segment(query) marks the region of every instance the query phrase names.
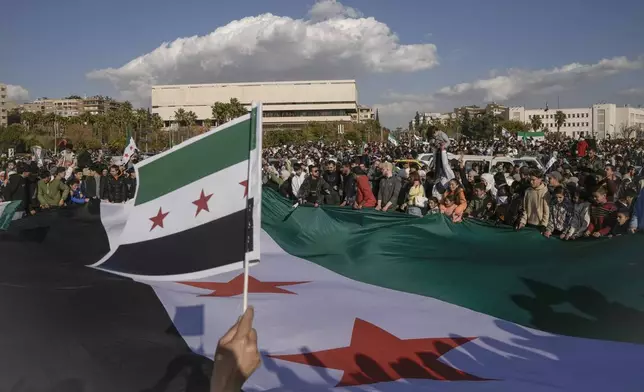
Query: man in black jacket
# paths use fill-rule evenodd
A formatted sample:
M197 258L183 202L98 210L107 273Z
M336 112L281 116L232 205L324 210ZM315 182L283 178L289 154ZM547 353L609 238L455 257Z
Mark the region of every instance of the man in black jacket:
M119 171L118 166L114 165L110 167L110 174L107 180L107 197L109 202L114 203L124 203L127 199L127 186L125 180L123 176L119 175Z
M131 168L127 170L129 176L126 180L127 192L127 200L134 199L136 191L137 183L136 172L134 168Z
M22 205L20 206L19 211L31 211L30 204L31 199L30 184L29 178L31 173L29 165L20 162L17 166L17 172L8 177L8 183L4 189L4 199L7 201L22 201Z
M356 186L355 175L351 169L351 164L347 162L343 164L341 173L342 175L342 182L343 196L341 206L348 206L352 207L356 199Z

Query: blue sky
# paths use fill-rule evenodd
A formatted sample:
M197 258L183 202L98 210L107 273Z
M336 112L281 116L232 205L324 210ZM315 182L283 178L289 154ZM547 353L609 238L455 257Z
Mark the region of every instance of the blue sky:
M361 103L380 106L384 121L388 126L404 125L415 111L445 111L462 104L484 104L492 99L509 104L542 107L547 100L553 108L559 95L562 107L586 106L601 100L618 103L644 104L644 9L644 2L636 0L599 1L595 0L574 0L533 2L504 0L483 1L347 0L340 2L324 0L315 6L315 0L249 0L242 2L187 0L180 2L165 0L60 1L28 0L3 3L3 21L0 25L0 81L27 89L30 97L101 94L130 99L137 105L149 105L149 84L321 78L357 78ZM154 51L164 42L196 36L125 67L131 60ZM229 22L268 13L275 16L241 21L233 25ZM226 30L207 38L216 28L226 26Z

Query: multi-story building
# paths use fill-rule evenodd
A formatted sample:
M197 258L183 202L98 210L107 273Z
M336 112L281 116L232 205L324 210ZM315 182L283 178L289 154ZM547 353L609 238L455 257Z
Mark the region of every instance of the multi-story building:
M30 103L23 104L21 108L23 111L32 112L42 112L46 114L52 113L64 117L71 117L80 115L84 110L82 99L55 99L41 98L43 99L38 99Z
M0 84L0 127L2 126L6 126L7 124L8 117L7 102L7 86L4 84Z
M367 106L362 105L358 105L358 113L356 116L352 116L353 120L359 122L365 121L368 120L374 120L375 118L375 114L372 108Z
M99 114L103 114L111 110L115 110L119 108L120 103L110 98L101 96L92 96L94 97L83 98L83 110L90 113L95 115Z
M596 104L591 107L581 108L545 109L527 109L523 107L510 107L506 119L524 122L531 125L533 116L538 116L541 120L543 129L553 131L557 130L555 115L558 110L565 114L565 120L559 131L574 138L581 136L592 136L602 139L609 137L622 137L624 128L635 127L644 131L644 108L620 107L610 103ZM634 133L628 136L634 137Z
M152 112L159 114L168 127L174 120L174 114L179 108L196 113L198 124L213 117L211 107L215 102L229 102L231 98L235 98L248 109L253 102L263 102L263 124L265 128L282 128L299 129L309 122L353 122L360 121L357 86L355 80L328 80L322 81L273 82L184 85L152 86ZM364 115L372 116L366 109Z
M555 113L559 110L564 113L566 119L563 125L561 126L560 131L571 137L578 137L581 135L592 135L592 108L558 109L527 109L524 107L510 107L506 119L518 121L531 125L533 116L536 116L541 119L541 129L547 129L551 131L556 131L557 127L555 117Z

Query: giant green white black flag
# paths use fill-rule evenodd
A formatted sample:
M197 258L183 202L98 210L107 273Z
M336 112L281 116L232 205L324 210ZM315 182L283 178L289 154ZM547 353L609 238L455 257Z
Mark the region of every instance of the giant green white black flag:
M259 260L259 238L261 206L261 105L257 105L247 114L136 165L138 184L135 198L124 206L102 205L101 216L109 238L111 252L93 266L111 272L135 278L161 280L194 279L242 267L245 259L252 261Z

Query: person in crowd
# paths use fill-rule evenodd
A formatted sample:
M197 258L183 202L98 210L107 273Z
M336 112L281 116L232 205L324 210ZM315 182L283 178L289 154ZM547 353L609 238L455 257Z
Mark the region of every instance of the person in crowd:
M3 197L5 201L23 201L17 211L21 211L28 212L33 215L35 211L31 201L31 184L29 179L31 174L31 170L30 165L21 162L16 167L16 173L11 174L7 179L3 190L4 195Z
M450 194L443 197L441 201L440 210L442 214L449 218L456 223L462 221L462 215L458 214L457 211L458 206L457 201L457 196L453 194Z
M303 169L302 165L296 162L293 166L294 174L291 178L291 192L296 198L299 194L300 188L306 178L306 174Z
M299 189L298 198L300 204L312 204L315 208L324 203L324 196L331 194L331 187L321 176L319 166L313 165L309 168L310 175L306 177Z
M357 190L356 200L353 207L354 209L371 208L376 208L377 202L369 182L369 176L360 167L356 167L352 169L355 175L356 190Z
M584 236L588 237L591 236L596 238L608 235L615 224L616 218L616 211L617 209L613 203L608 201L607 196L608 191L605 186L601 186L593 192L593 203L591 204L589 212L590 216L590 222Z
M40 174L42 179L38 182L37 189L37 198L41 209L48 209L54 207L62 207L69 195L69 187L65 184L64 179L66 169L62 167L57 167L54 172L53 176L45 172Z
M70 189L69 196L68 205L83 205L89 202L89 198L81 192L80 181L74 178L69 184Z
M550 238L551 235L560 236L566 232L570 227L570 222L572 218L573 211L571 203L566 197L564 186L557 186L552 193L551 199L549 219L545 232L543 234L546 238Z
M100 176L98 175L96 167L92 165L88 169L88 173L85 177L85 194L88 198L92 199L96 199L100 198Z
M432 197L428 199L428 209L427 214L430 215L434 215L441 214L440 205L439 201L436 197Z
M427 198L425 197L425 193L424 188L421 182L420 175L415 171L410 173L409 178L410 185L409 189L407 193L407 198L405 204L403 204L401 209L404 210L406 209L408 214L416 216L421 217L423 216L422 211L426 206Z
M634 200L633 205L633 212L631 216L629 228L629 232L634 233L640 230L644 230L644 187L640 192L638 197Z
M587 198L583 192L578 188L572 193L572 207L571 218L568 227L560 237L563 240L573 240L578 238L584 234L590 222L589 208L590 204L587 200Z
M487 194L485 186L483 183L478 183L474 185L474 197L470 200L466 209L464 212L464 215L475 219L488 219L492 216L489 215L488 204L493 203L491 197Z
M126 181L127 193L127 199L129 200L134 199L136 191L137 186L137 182L136 171L133 166L126 171L129 175Z
M610 232L609 237L624 235L630 234L630 218L631 214L628 209L619 209L616 213L616 221Z
M356 186L356 174L352 171L351 164L347 162L342 165L341 174L341 190L342 200L339 206L351 206L351 207L355 204L357 191Z
M330 193L324 196L325 204L333 205L337 205L341 202L342 178L336 167L336 163L332 160L328 160L326 164L325 171L322 176L322 177L329 186L330 188ZM349 170L350 173L350 167Z
M455 216L462 217L464 212L467 207L467 200L465 196L465 192L456 179L451 179L448 183L448 189L443 193L443 198L449 196L454 196L454 200L456 204L456 207L454 213Z
M126 202L127 198L127 187L125 179L122 175L120 175L119 167L115 165L110 167L110 175L107 180L107 200L111 203L122 203Z
M511 189L507 182L504 172L498 172L494 174L494 179L496 191L496 197L494 201L496 208L496 216L499 221L505 221L506 217L508 213L508 209L512 194Z
M527 189L523 200L523 211L517 229L519 230L527 225L536 226L543 232L549 221L550 210L549 212L550 196L547 186L543 182L543 173L537 169L532 169L530 176L530 188Z
M384 212L396 210L398 198L401 188L401 179L397 176L393 176L393 165L389 162L385 162L382 166L382 170L383 178L380 180L379 189L377 200L376 210L381 210Z
M604 171L605 175L603 179L599 181L598 186L605 186L607 190L607 197L608 201L612 202L616 202L616 198L620 185L620 179L616 176L615 166L611 165L606 165Z

